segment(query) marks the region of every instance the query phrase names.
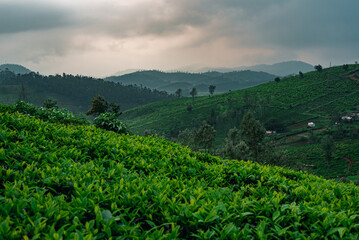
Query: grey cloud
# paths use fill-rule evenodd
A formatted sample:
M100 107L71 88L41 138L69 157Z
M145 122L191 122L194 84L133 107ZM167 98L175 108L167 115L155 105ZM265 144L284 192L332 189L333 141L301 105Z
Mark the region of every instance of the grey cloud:
M309 47L316 47L325 46L325 47L345 45L349 44L354 45L359 42L359 32L355 29L355 25L359 20L359 16L356 11L359 7L359 3L357 0L337 1L331 0L323 1L318 1L300 0L302 1L292 2L287 4L282 8L263 16L252 31L252 34L258 37L258 43L262 44L266 43L278 46L295 49L301 49Z
M210 16L199 11L198 10L199 7L197 1L175 1L165 1L159 4L148 2L132 6L120 8L105 8L101 9L97 12L93 12L90 22L92 23L90 29L96 32L102 33L106 33L115 37L130 37L146 35L167 36L165 35L179 34L186 30L187 27L201 27L206 25L210 20ZM83 21L89 21L89 18L84 18ZM106 16L105 18L101 18L101 16Z
M71 9L64 4L55 6L44 1L35 5L23 0L21 4L10 1L0 4L0 34L24 32L28 33L35 30L45 30L39 34L35 33L23 36L32 36L24 38L29 44L17 43L25 49L27 44L32 47L31 51L40 56L58 56L65 55L71 51L85 52L92 48L97 48L93 44L98 39L111 38L124 41L128 38L144 39L148 37L165 39L169 36L173 37L180 36L184 39L188 36L188 41L171 49L173 56L182 52L191 53L193 48L199 51L213 51L208 46L214 48L218 42L228 44L224 47L230 54L232 49L269 49L274 52L273 55L266 53L249 56L240 56L244 59L251 59L258 62L262 59L271 57L278 58L293 58L302 52L313 52L324 57L334 54L344 60L346 56L355 57L358 51L359 33L356 29L359 21L359 0L340 1L336 0L184 0L145 0L135 4L130 3L123 5L117 4L119 0L107 1L78 1L75 7ZM197 31L196 37L189 36L193 31ZM223 38L227 41L217 41ZM14 42L13 49L17 48ZM18 47L19 52L24 51Z
M49 5L26 2L18 3L20 2L0 2L0 34L13 33L28 31L50 29L70 24L69 16L65 9L63 9Z

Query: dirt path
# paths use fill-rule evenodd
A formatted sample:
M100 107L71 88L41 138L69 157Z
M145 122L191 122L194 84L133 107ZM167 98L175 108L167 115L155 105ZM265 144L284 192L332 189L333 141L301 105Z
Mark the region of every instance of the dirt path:
M359 70L357 70L355 71L348 75L347 75L343 77L349 78L359 83L359 77L355 74L359 72Z
M359 83L359 79L356 75L356 73L354 73L348 76L348 77L354 80Z

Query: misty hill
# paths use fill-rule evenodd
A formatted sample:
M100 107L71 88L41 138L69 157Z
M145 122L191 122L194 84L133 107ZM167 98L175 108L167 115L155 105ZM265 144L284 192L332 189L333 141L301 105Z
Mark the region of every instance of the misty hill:
M216 71L201 73L169 72L164 72L153 70L148 71L138 71L133 73L105 78L108 81L118 82L125 85L135 84L140 86L144 86L149 88L167 91L172 93L181 88L184 95L189 95L190 90L194 87L200 92L207 93L209 85L213 85L216 86L215 94L216 93L226 92L230 90L235 90L249 87L273 80L276 76L263 72L257 72L245 70L246 71L235 71L226 73L214 72Z
M3 64L1 65L0 66L0 72L3 71L10 71L16 74L26 74L31 72L32 71L23 66L16 64Z
M300 61L285 61L287 62L283 62L270 65L264 64L257 65L251 66L244 66L233 68L205 68L200 70L203 71L216 71L221 72L240 71L247 70L263 72L279 76L286 76L296 74L300 71L304 73L308 72L313 71L314 68L313 65Z
M122 110L124 110L155 101L167 99L171 97L169 94L163 91L153 90L136 86L124 86L120 84L90 77L67 75L69 74L44 76L33 72L22 75L18 75L8 71L2 71L0 74L0 103L5 104L13 104L17 99L26 100L38 106L42 105L46 99L51 98L57 101L59 107L63 107L75 113L85 113L91 106L91 99L98 94L104 96L107 101L116 103L120 105Z

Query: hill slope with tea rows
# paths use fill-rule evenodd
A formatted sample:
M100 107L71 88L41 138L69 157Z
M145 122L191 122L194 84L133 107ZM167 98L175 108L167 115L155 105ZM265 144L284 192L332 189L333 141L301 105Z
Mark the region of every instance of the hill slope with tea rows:
M359 69L359 64L354 64L345 69L341 66L324 69L320 72L316 71L303 74L303 78L299 75L283 78L278 82L273 81L249 88L211 96L191 98L180 98L156 102L138 107L125 111L121 117L135 132L142 133L146 130L153 130L166 136L176 137L178 132L186 128L197 127L205 120L215 127L222 143L230 127L239 127L241 118L246 110L251 110L257 113L256 116L263 124L272 119L277 119L287 126L312 119L321 122L328 122L334 112L344 112L353 111L359 104L359 83L347 76L353 71Z
M354 184L335 183L315 176L278 167L264 166L251 162L223 160L206 154L193 152L188 149L156 137L143 137L118 134L83 125L67 125L45 122L36 118L3 111L0 115L0 239L108 239L112 237L118 239L269 239L355 239L359 237L359 190Z

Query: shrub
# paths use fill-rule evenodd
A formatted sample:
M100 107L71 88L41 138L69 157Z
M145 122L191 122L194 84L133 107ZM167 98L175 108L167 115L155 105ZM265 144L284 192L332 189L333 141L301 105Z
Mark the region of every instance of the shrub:
M37 111L37 107L25 101L17 101L15 104L15 111L18 111L19 113L26 114L33 116L36 115Z
M285 130L285 128L284 124L281 122L282 121L276 118L273 118L269 120L264 124L265 129L267 130L281 132Z
M117 118L116 114L106 112L101 114L97 117L94 120L94 125L99 128L106 129L104 130L112 131L118 133L125 133L123 134L129 133L129 132L125 125L118 119Z
M49 108L43 107L39 108L27 102L23 101L19 101L15 103L15 111L17 111L22 114L39 118L42 120L47 121L54 123L61 123L84 124L89 124L89 122L85 117L81 116L76 116L72 113L65 109Z
M89 124L89 122L85 117L81 116L77 117L72 113L65 109L49 108L42 107L38 109L37 116L38 117L43 120L50 121L48 122L66 123L87 124Z
M43 104L44 109L45 108L50 108L48 109L52 108L56 108L58 107L57 105L57 101L53 99L49 98L48 99L47 98Z

